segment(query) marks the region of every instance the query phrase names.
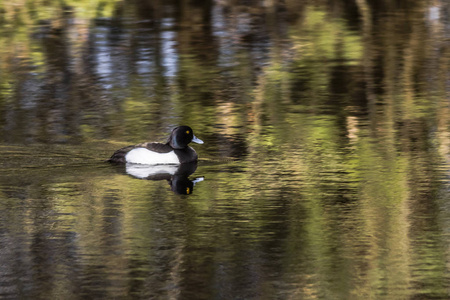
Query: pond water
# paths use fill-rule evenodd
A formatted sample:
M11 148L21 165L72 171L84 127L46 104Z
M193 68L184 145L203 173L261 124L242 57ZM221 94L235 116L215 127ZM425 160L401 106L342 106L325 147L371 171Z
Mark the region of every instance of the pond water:
M442 1L187 1L24 1L1 2L0 8L0 299L450 299L450 100L450 3ZM117 148L146 141L164 141L174 126L188 124L205 144L193 145L200 157L197 164L175 167L114 166L104 162Z

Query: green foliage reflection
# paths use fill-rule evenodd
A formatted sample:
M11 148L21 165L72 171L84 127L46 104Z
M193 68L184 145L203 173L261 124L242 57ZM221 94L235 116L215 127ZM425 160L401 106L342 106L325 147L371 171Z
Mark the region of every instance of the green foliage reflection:
M449 59L441 25L426 19L433 4L415 0L411 10L388 0L389 14L373 3L336 1L335 5L283 3L248 6L225 1L198 3L95 1L18 1L0 4L0 134L1 145L0 207L5 245L17 245L24 260L3 259L5 270L30 269L37 273L7 273L36 287L21 292L30 298L68 298L81 287L80 296L105 298L130 297L155 298L224 298L362 299L448 298L448 198L449 110L447 92ZM164 141L172 126L188 123L206 143L201 146L194 145L201 159L196 174L205 178L188 197L172 193L168 181L139 180L100 162L121 146L150 139ZM342 12L353 8L353 17Z

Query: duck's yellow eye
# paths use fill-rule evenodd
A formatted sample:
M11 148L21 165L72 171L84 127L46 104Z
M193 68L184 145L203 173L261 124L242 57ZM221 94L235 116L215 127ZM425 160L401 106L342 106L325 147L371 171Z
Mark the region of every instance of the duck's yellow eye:
M186 194L190 194L190 189L188 186L186 189Z
M187 130L186 133L189 134L190 132L191 131Z

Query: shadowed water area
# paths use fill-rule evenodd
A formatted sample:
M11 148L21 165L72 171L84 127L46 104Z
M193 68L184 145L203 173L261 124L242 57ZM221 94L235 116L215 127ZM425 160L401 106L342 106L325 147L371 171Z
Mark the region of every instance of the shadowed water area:
M397 0L275 1L47 1L1 1L0 7L0 299L450 299L450 72L450 3L446 1ZM165 142L173 127L188 124L205 144L192 144L199 156L198 163L167 170L109 164L104 161L118 148L147 141Z

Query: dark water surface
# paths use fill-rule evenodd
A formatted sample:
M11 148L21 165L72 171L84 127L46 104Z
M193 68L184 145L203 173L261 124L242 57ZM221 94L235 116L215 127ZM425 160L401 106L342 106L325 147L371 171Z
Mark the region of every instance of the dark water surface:
M21 1L0 2L0 299L450 299L450 98L450 5L448 1L227 1ZM162 175L165 171L109 165L103 161L121 146L147 141L164 141L172 128L180 124L190 125L205 144L194 146L201 158L197 165L187 166L175 176Z

